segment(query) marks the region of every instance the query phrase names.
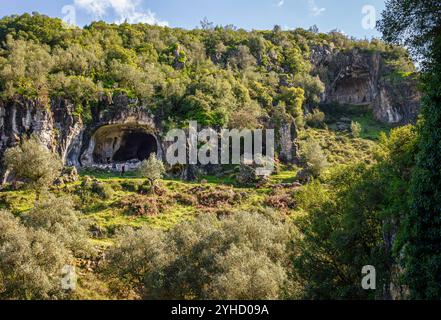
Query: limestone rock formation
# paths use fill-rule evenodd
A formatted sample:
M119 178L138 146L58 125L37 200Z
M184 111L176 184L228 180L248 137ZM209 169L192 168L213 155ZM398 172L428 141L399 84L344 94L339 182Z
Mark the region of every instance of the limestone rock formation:
M335 103L353 105L366 105L370 106L376 119L389 124L403 124L415 122L419 111L420 95L417 89L415 76L400 77L396 78L392 76L394 72L393 68L387 64L386 58L379 52L371 52L357 48L347 51L339 51L326 46L313 47L311 55L312 62L326 88L321 100L323 104Z

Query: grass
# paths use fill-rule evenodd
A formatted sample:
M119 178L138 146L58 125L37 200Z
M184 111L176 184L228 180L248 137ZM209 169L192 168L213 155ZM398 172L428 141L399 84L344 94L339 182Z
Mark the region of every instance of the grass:
M372 111L368 105L345 105L332 104L321 106L321 110L326 114L326 118L325 122L330 130L337 131L336 123L340 121L343 118L347 118L353 121L361 124L362 129L360 138L370 140L377 141L381 132L388 132L394 127L392 126L381 122L375 119Z
M368 114L363 116L356 116L352 118L352 121L359 122L362 128L361 134L360 138L367 139L377 141L379 138L381 132L385 132L388 133L393 127L393 126L381 123L374 119L373 114Z

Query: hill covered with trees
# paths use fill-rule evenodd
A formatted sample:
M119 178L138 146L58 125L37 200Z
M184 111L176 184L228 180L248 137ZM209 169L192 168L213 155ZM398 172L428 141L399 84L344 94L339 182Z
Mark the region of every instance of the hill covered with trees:
M5 299L108 299L220 299L384 299L408 297L407 282L402 280L402 260L408 241L407 213L411 211L412 176L417 162L418 132L412 124L397 126L415 121L419 108L416 84L419 78L408 52L404 48L373 39L369 41L350 39L338 32L323 34L314 29L283 31L277 26L271 31L249 31L203 23L201 29L190 30L144 25L93 23L83 28L66 26L60 21L36 13L0 19L0 74L3 168L9 174L0 192L0 296ZM159 160L152 157L143 162L142 169L122 176L112 171L81 167L82 153L110 131L99 129L134 116L148 124L154 118L156 139L170 128L185 126L189 120L197 120L201 126L251 128L291 125L293 133L278 139L294 146L288 158L282 149L277 151L276 172L265 181L247 180L250 168L243 165L231 166L220 172L199 172L189 181L180 180L170 169L166 174ZM368 291L361 287L361 269L371 264L377 269L377 289ZM59 269L64 266L76 268L77 286L65 288L58 284L70 273ZM71 158L78 168L61 168Z
M198 120L202 125L244 127L258 126L262 117L280 114L295 118L301 127L304 108L311 110L325 100L323 96L328 86L332 89L331 83L337 80L342 67L340 62L326 61L338 53L347 53L336 57L336 60L355 59L351 53L354 49L368 55L380 54L384 71L378 75L396 82L410 77L416 71L407 52L400 47L387 45L379 40L366 41L350 39L337 31L326 34L298 29L291 31L283 31L277 26L271 31L253 31L237 30L231 26L215 26L206 22L201 29L187 30L146 25L110 24L95 22L83 28L67 26L60 20L37 14L6 17L0 21L0 37L1 47L0 58L1 96L4 101L18 96L38 100L43 104L48 104L51 99L63 97L75 103L77 113L86 121L91 121L94 107L105 99L121 94L134 98L160 116L161 120L168 125L179 124L186 120ZM350 100L340 99L337 91L335 102L351 104ZM370 97L360 97L359 102L370 102ZM374 65L362 72L375 73Z

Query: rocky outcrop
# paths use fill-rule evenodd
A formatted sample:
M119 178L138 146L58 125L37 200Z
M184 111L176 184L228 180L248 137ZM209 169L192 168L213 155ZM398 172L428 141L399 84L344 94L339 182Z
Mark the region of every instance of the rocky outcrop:
M0 156L9 147L16 145L23 136L37 135L38 139L51 150L58 153L66 165L78 167L94 163L93 156L97 139L105 146L105 138L99 137L99 132L105 132L110 130L112 134L119 137L118 144L120 146L125 132L144 132L152 136L155 144L153 150L162 156L162 147L160 141L160 133L155 122L155 118L148 108L138 105L137 100L131 100L121 95L113 100L102 101L100 105L94 108L92 112L92 121L85 124L75 110L75 106L66 99L53 99L48 106L43 104L38 100L24 99L20 97L10 101L0 101ZM118 151L112 148L113 154Z
M382 53L357 49L341 52L326 46L313 48L311 56L312 62L326 88L320 103L327 104L333 103L355 105L368 105L372 108L374 116L380 121L391 124L403 124L415 122L419 109L420 94L417 89L415 76L397 77L393 68L388 65Z
M80 142L83 129L83 125L80 117L76 116L74 112L74 106L66 100L59 99L51 101L50 106L46 106L37 100L30 100L21 98L17 98L12 101L0 101L0 154L2 154L6 148L16 145L22 136L29 136L32 134L36 136L51 150L60 154L65 163L68 163L75 158L72 154L75 150L75 146ZM68 159L70 153L72 158Z

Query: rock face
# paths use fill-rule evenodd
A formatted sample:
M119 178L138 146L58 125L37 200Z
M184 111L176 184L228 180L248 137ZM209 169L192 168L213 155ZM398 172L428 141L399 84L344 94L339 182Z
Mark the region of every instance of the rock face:
M155 118L147 108L137 105L137 101L131 100L121 95L112 101L104 101L92 111L92 122L85 124L75 112L75 106L65 99L53 99L48 107L43 105L37 100L29 100L18 98L10 102L0 101L0 156L9 147L16 145L23 136L36 135L51 151L59 153L65 165L79 167L83 166L106 165L108 161L131 162L141 161L148 157L150 153L155 152L160 158L162 154L162 147L160 133L155 122Z
M334 103L356 105L368 105L372 108L374 116L380 121L391 124L403 124L415 122L419 111L420 97L414 77L393 77L393 70L387 65L385 57L381 53L364 51L357 49L343 52L335 51L328 47L316 47L312 50L311 59L316 71L325 85L325 90L320 103L327 104Z
M81 138L83 130L83 124L79 117L74 115L74 106L68 102L60 99L52 101L49 107L44 106L38 101L17 98L12 102L8 102L0 101L0 154L4 153L5 149L18 143L22 136L36 135L48 148L55 152L59 153L65 163L70 164L76 164L75 155L78 145L81 144Z

